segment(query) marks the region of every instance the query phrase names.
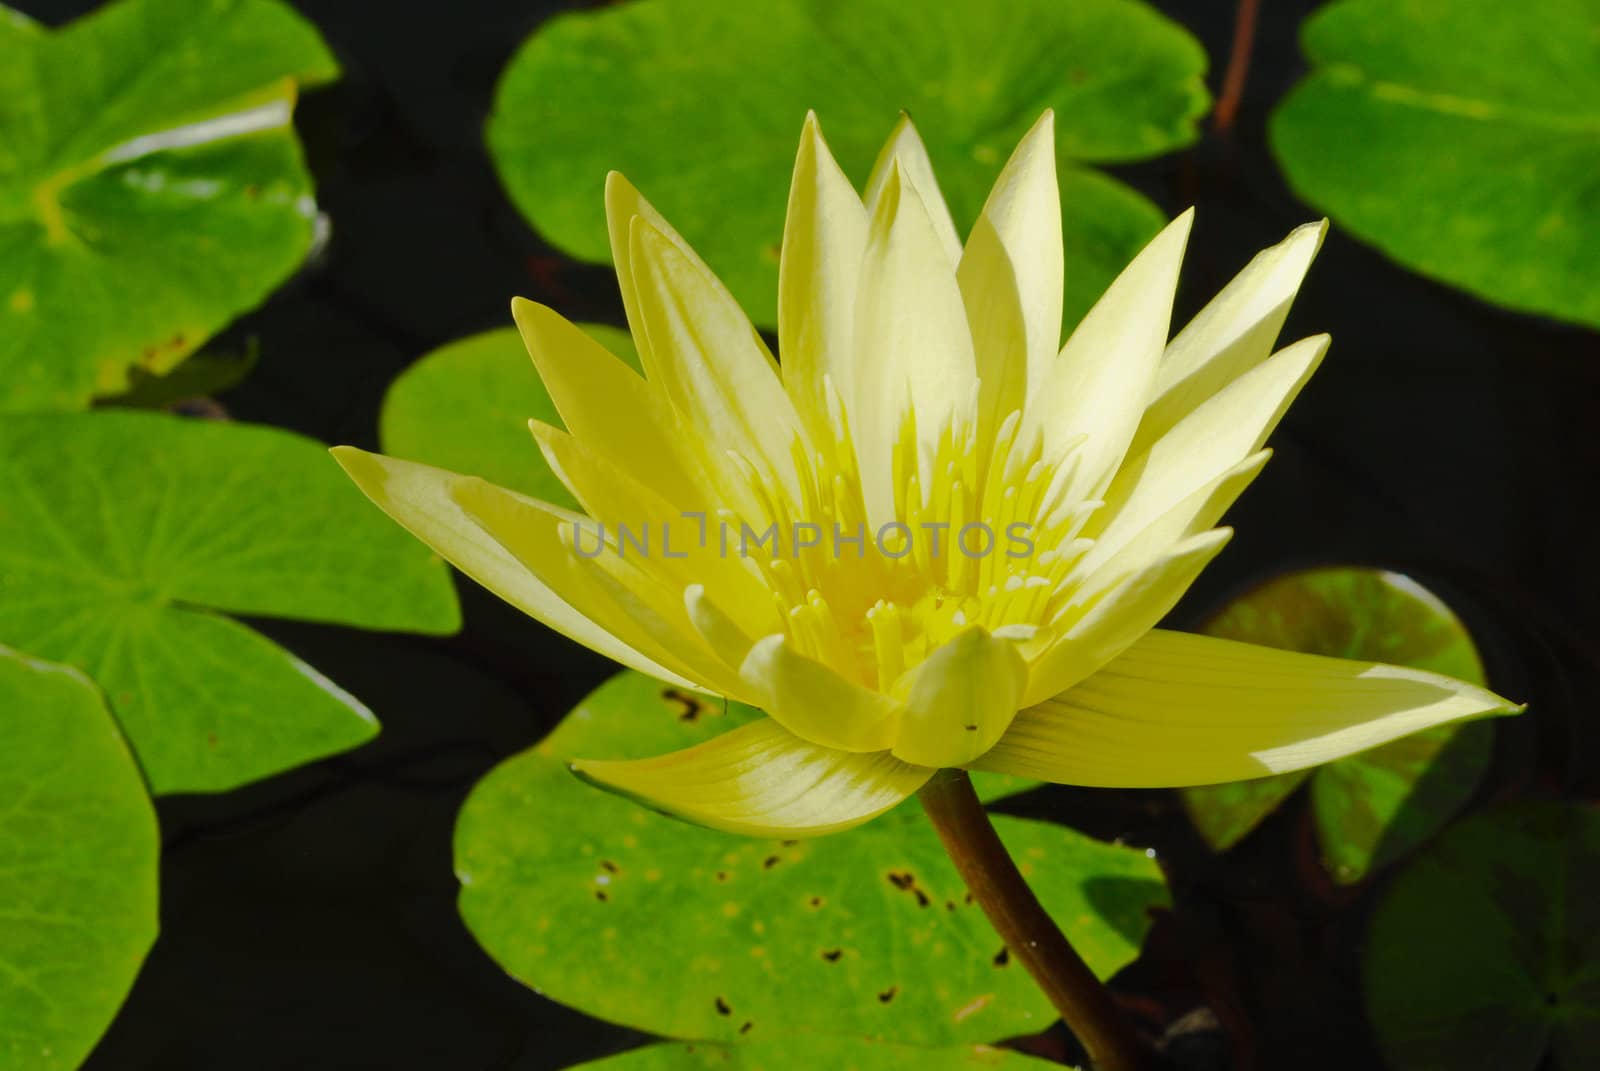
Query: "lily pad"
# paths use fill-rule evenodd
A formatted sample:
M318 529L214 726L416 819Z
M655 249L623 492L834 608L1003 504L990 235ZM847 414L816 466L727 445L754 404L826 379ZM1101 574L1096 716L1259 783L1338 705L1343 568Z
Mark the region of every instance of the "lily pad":
M1600 813L1591 805L1539 803L1485 813L1453 827L1404 870L1375 911L1365 941L1363 970L1367 1016L1392 1071L1571 1071L1590 1068L1600 1047L1600 834Z
M969 0L918 5L891 0L804 0L776 5L724 0L639 0L551 19L523 46L502 76L487 133L491 153L513 201L545 238L579 260L609 262L601 192L606 172L621 170L654 202L715 269L759 327L776 323L777 258L800 125L808 109L815 109L837 159L860 186L901 110L915 117L959 228L969 228L1012 147L1046 107L1055 107L1067 262L1066 322L1073 325L1164 220L1159 210L1130 188L1086 165L1142 160L1187 145L1198 136L1196 121L1207 110L1204 49L1183 30L1151 8L1129 0L1025 0L1000 6Z
M156 936L159 835L156 817L136 763L94 684L68 667L39 662L0 647L0 859L0 1067L22 1071L70 1071L81 1063L115 1016Z
M1058 1069L1062 1066L1007 1050L981 1046L933 1048L916 1047L825 1036L809 1036L737 1045L696 1042L657 1044L582 1065L570 1071L755 1071L814 1071L819 1068L859 1071L894 1071L912 1066L924 1071L1025 1071L1048 1068Z
M276 429L190 420L155 413L109 410L94 413L16 416L0 419L0 642L82 668L102 686L156 793L223 790L359 744L375 734L378 725L363 706L301 660L222 612L429 633L449 633L460 624L453 587L442 563L363 500L318 443Z
M577 503L551 470L527 428L530 418L562 426L554 404L544 387L518 332L512 327L469 336L425 355L394 380L385 396L380 421L380 438L385 454L483 478L542 500L576 509ZM628 331L591 323L582 329L616 355L638 368L637 354Z
M847 1035L931 1045L987 1041L1044 1029L1056 1016L1022 966L1012 960L959 878L914 801L851 831L811 840L778 842L735 837L673 820L576 780L562 760L579 756L639 757L690 745L758 716L751 709L677 691L627 671L592 693L541 745L503 763L474 789L457 823L456 858L462 917L482 945L509 973L545 995L604 1019L672 1037L751 1042L788 1033ZM1149 925L1148 908L1168 902L1160 869L1141 851L1104 844L1052 824L1001 816L995 824L1042 900L1096 972L1107 977L1132 960Z
M1437 831L1474 792L1492 756L1493 727L1482 722L1429 730L1318 768L1246 782L1182 790L1185 807L1201 834L1215 850L1225 850L1251 831L1301 784L1309 780L1311 802L1326 871L1339 883L1351 884L1413 849ZM1255 588L1226 607L1202 628L1207 634L1278 648L1421 668L1483 685L1484 669L1468 632L1448 606L1409 578L1391 572L1361 568L1327 568L1291 573Z
M0 52L0 409L82 408L93 396L125 390L132 367L156 374L166 372L237 315L255 306L302 262L313 241L317 211L290 119L297 91L336 77L337 65L312 25L277 0L119 0L56 31L47 31L5 12Z
M1277 110L1270 125L1273 148L1292 188L1347 230L1407 267L1505 306L1600 327L1600 289L1594 285L1594 252L1600 217L1593 178L1600 170L1600 54L1594 0L1551 0L1533 5L1490 0L1346 0L1326 6L1303 29L1303 47L1314 69ZM1441 47L1440 27L1448 26L1448 47Z

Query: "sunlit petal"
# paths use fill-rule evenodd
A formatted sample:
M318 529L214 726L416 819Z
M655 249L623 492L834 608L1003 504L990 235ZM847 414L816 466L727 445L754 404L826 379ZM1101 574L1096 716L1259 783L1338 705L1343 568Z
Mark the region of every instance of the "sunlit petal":
M718 830L763 837L806 837L846 829L886 811L917 791L935 771L901 762L886 753L854 754L807 743L770 719L762 719L691 748L650 759L625 761L580 760L571 764L574 771L592 783L635 798L652 807Z
M1061 634L1031 668L1023 705L1034 704L1060 692L1100 669L1156 625L1173 607L1203 569L1219 553L1231 537L1231 529L1216 529L1180 542L1156 560L1122 573L1115 562L1095 576L1100 586L1084 590L1065 606L1054 623Z
M829 152L814 114L807 115L795 166L780 258L778 329L784 386L815 436L823 438L830 434L824 377L831 378L843 398L855 397L854 309L869 220L861 200Z
M856 346L859 378L854 427L869 519L877 526L895 519L892 453L909 404L921 441L936 440L944 428L974 403L977 385L975 359L953 266L939 255L937 232L917 191L903 181L898 167L892 165L870 228L857 303Z
M981 628L969 627L941 646L906 676L895 691L905 695L905 716L892 752L903 760L925 766L947 767L962 766L986 751L1003 735L1019 706L1028 677L1027 667L1013 642L990 635Z
M823 664L799 654L785 636L773 635L760 640L751 648L742 665L741 674L757 698L757 704L790 731L816 744L853 752L886 751L894 741L901 714L900 706L890 697L849 680Z
M958 276L972 332L984 393L979 408L993 424L1022 405L1057 358L1060 346L1064 277L1060 198L1055 162L1054 113L1048 109L1024 138L999 176L962 254Z
M1003 740L974 765L978 768L1071 784L1112 787L1172 787L1250 779L1325 763L1423 729L1483 715L1513 712L1515 705L1481 688L1422 670L1301 654L1195 635L1156 630L1147 634L1104 669L1060 695L1019 713Z
M1178 273L1193 218L1192 209L1168 225L1118 277L1075 330L1027 403L1025 427L1042 431L1048 458L1064 455L1064 444L1082 434L1088 437L1074 457L1078 464L1071 492L1091 498L1108 483L1124 455L1148 401L1167 336Z
M1283 242L1258 254L1168 345L1158 371L1152 401L1137 434L1135 450L1163 434L1193 408L1268 357L1300 286L1327 233L1326 220L1297 227Z
M453 490L466 478L428 466L373 454L350 447L335 447L331 453L366 495L389 515L468 576L545 625L614 660L652 676L684 686L697 687L692 681L640 652L574 608L487 533L452 498Z
M958 262L961 254L961 242L947 204L943 197L925 145L909 116L902 113L878 155L869 179L864 197L866 209L870 216L876 214L887 189L891 171L898 168L903 183L915 189L925 208L938 243L952 269Z

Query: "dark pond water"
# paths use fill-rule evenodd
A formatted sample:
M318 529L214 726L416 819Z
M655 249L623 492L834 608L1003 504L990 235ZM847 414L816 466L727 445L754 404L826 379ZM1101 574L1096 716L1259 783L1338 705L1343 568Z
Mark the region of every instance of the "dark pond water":
M97 1071L381 1068L552 1069L633 1045L636 1036L548 1002L505 977L465 932L454 911L451 822L469 786L500 759L536 741L572 703L610 672L609 665L473 590L464 590L468 628L441 642L268 622L259 625L368 702L386 727L372 747L222 797L164 799L163 934L123 1013L89 1065ZM1591 525L1600 457L1600 335L1491 309L1399 269L1333 231L1285 336L1331 330L1335 349L1275 438L1278 457L1230 517L1239 534L1178 614L1191 619L1248 581L1296 565L1336 561L1400 566L1454 599L1478 632L1500 691L1533 702L1535 715L1508 725L1486 794L1594 794L1600 757L1592 698L1600 649L1600 562ZM621 308L608 271L574 265L544 247L502 196L480 140L494 81L515 46L558 4L301 2L345 63L344 81L303 101L298 119L334 237L323 258L227 335L258 338L263 358L255 376L224 399L235 417L290 427L326 441L375 446L377 409L387 382L421 353L468 333L505 324L510 294L539 298L580 319L620 322ZM1223 860L1208 860L1167 795L1063 790L1034 794L1022 807L1161 851L1182 910L1156 927L1146 957L1119 984L1169 1017L1206 1002L1255 1028L1246 1036L1263 1068L1367 1068L1378 1064L1360 1015L1355 949L1368 900L1322 889L1296 808L1289 807ZM1255 251L1316 214L1290 197L1264 146L1264 117L1302 70L1295 30L1312 3L1265 4L1252 76L1234 137L1119 173L1172 213L1193 202L1201 208L1179 312L1191 311ZM1162 3L1224 63L1231 29L1231 4ZM28 13L57 24L91 4L22 2Z

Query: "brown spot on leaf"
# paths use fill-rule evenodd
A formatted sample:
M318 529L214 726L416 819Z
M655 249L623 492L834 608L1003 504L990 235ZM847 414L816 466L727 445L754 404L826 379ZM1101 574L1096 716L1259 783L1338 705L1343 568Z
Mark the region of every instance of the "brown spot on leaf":
M598 901L605 902L609 901L609 896L605 889L595 889L595 897Z
M993 964L997 967L1004 967L1009 963L1010 959L1009 949L1004 945L993 958Z
M741 1024L738 1032L742 1035L748 1033L753 1027L753 1021L748 1021L748 1020Z
M881 1003L888 1004L894 1000L898 992L898 986L890 986L889 988L877 994L877 998Z
M814 895L808 899L808 906L814 909L819 909L825 904L825 899L819 895Z
M731 1005L721 996L715 997L715 1005L717 1012L721 1015L726 1016L731 1015L732 1010Z
M715 873L714 878L718 883L726 883L729 879L729 874L725 871L719 871Z
M836 949L822 950L821 955L824 960L830 963L838 962L842 956L842 949Z
M932 901L925 891L917 885L915 876L909 872L891 872L886 875L889 882L897 889L913 893L917 900L919 907L925 908L931 905Z
M776 855L772 855L765 858L762 863L763 869L769 870L778 865L781 861L780 857Z
M679 720L692 724L696 722L706 709L706 705L697 697L679 689L669 688L662 691L662 698L671 703L678 704L681 708L678 715Z
M600 862L600 866L609 873L615 874L619 872L619 867L613 861L603 858Z

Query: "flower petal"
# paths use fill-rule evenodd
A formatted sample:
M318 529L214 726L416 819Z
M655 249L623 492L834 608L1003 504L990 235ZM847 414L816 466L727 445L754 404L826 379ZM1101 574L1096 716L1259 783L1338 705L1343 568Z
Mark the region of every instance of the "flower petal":
M512 301L513 316L544 385L570 433L625 471L634 473L670 500L686 508L705 502L706 492L684 461L679 445L687 436L676 415L641 376L580 329L548 307L518 297Z
M548 462L593 520L604 524L614 540L624 539L624 528L635 537L639 568L662 579L676 593L693 584L704 584L749 635L761 636L783 627L770 591L751 558L723 553L709 534L710 517L689 513L589 448L589 444L547 424L532 420L529 427Z
M818 745L851 752L886 751L894 741L901 714L899 705L886 695L856 684L822 663L799 654L783 635L770 635L753 644L742 664L741 676L754 697L754 703L790 731Z
M831 379L844 399L854 398L854 311L861 263L867 239L868 216L859 197L827 148L814 113L807 114L791 186L780 260L778 330L782 377L789 395L819 441L830 436L824 376Z
M1213 638L1158 630L1150 633L1099 672L1059 696L1021 712L1002 741L974 765L978 768L1064 783L1106 787L1171 787L1228 782L1296 770L1331 761L1433 726L1489 714L1514 712L1514 705L1481 688L1420 670L1301 654Z
M1058 694L1100 669L1154 627L1175 605L1202 570L1218 554L1232 536L1231 528L1208 531L1177 544L1156 560L1122 576L1109 569L1101 570L1104 586L1085 586L1059 613L1053 625L1061 631L1059 637L1039 655L1030 667L1029 685L1020 705L1028 706Z
M760 338L731 295L699 259L641 215L632 223L631 258L638 313L649 341L648 355L642 354L647 376L702 438L718 449L707 453L733 452L760 466L765 477L779 479L794 501L799 501L799 486L793 463L793 446L801 433L798 415L783 389L776 365Z
M952 268L958 263L961 255L961 241L947 204L943 197L927 150L909 116L903 111L889 137L880 151L868 181L864 201L869 216L875 215L887 188L891 172L897 165L901 173L901 182L916 190L926 210L938 244Z
M1074 567L1066 583L1096 584L1094 577L1104 569L1110 576L1123 575L1153 560L1176 543L1212 528L1261 471L1273 451L1260 450L1192 492L1153 519L1130 513L1117 520L1096 538L1094 544Z
M1160 438L1124 463L1104 495L1107 506L1086 525L1084 535L1118 541L1148 524L1196 490L1232 468L1259 449L1322 360L1330 340L1324 334L1303 340L1283 349L1197 407Z
M1028 676L1027 666L1012 641L994 637L980 627L969 627L934 651L904 677L894 691L905 694L905 712L892 753L904 761L931 767L962 766L988 750L1003 734L1019 708Z
M450 498L471 521L565 601L603 629L696 688L744 699L738 678L701 643L683 608L681 590L646 570L612 540L602 540L591 520L475 478L458 478L449 489ZM576 543L581 555L563 537L564 533Z
M875 528L894 520L893 452L909 402L921 443L935 443L948 424L973 403L977 386L975 358L953 265L939 255L937 231L916 189L903 181L899 167L893 165L872 220L856 308L857 395L851 413L868 519Z
M482 529L452 498L453 489L467 478L435 468L346 447L335 447L331 453L367 496L396 521L478 583L547 626L616 661L651 676L689 688L701 686L647 656L576 609Z
M1024 417L1024 442L1034 431L1043 433L1047 459L1061 458L1079 434L1089 436L1076 451L1070 499L1097 498L1123 458L1148 401L1167 336L1178 274L1193 218L1192 208L1171 223L1141 251L1084 318L1042 378L1037 392L1028 399Z
M958 277L972 331L985 397L979 406L991 426L1022 405L1056 359L1060 347L1064 276L1060 196L1055 163L1054 112L1048 108L1020 143L997 180L963 252Z
M1283 242L1258 254L1168 345L1159 367L1153 398L1139 429L1134 450L1158 438L1195 407L1268 357L1298 290L1327 233L1327 220L1297 227Z
M692 255L688 245L661 215L622 174L614 171L607 175L604 194L610 249L628 324L643 365L647 371L652 366L646 355L651 345L640 314L631 245L632 220L640 216Z
M875 817L916 792L935 771L902 763L886 753L853 754L809 744L767 717L691 748L650 759L625 761L576 760L571 769L589 782L632 797L672 815L731 833L769 837L806 837L846 829Z

